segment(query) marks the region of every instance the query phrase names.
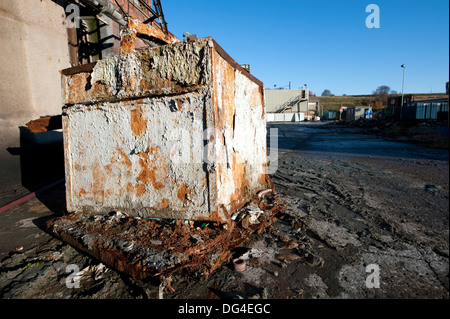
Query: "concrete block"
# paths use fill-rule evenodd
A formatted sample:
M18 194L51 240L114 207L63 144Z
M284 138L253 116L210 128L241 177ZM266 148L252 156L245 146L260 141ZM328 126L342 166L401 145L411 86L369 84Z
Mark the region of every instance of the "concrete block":
M119 210L132 216L213 221L224 223L230 222L231 214L245 205L258 191L269 188L271 183L266 171L266 123L264 111L264 85L242 68L211 38L204 38L190 43L183 42L131 53L100 61L90 68L69 69L62 71L63 97L63 130L64 134L67 208L69 212L107 213Z
M296 122L300 122L304 121L304 113L295 113L294 117L294 121Z
M275 122L284 122L285 118L284 114L282 113L274 113L274 118Z
M275 120L275 115L272 113L266 113L266 121L269 122L274 122Z
M294 113L284 113L284 121L286 122L290 122L294 121Z

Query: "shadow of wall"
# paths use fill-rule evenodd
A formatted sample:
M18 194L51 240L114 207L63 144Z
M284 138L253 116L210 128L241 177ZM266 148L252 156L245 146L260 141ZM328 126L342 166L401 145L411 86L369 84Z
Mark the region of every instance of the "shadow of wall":
M37 133L32 133L25 127L20 127L20 155L21 177L22 185L32 192L44 187L60 179L64 178L64 158L63 137L62 132L56 131Z

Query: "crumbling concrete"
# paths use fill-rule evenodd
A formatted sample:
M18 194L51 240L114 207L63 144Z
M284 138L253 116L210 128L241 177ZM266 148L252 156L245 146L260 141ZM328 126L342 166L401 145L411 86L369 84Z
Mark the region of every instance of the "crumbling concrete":
M238 65L211 37L192 42L182 42L146 50L128 53L92 64L90 68L85 67L63 71L63 126L65 153L67 208L69 212L84 212L106 214L112 211L121 211L132 216L231 223L231 214L241 208L259 191L272 187L266 171L266 124L264 114L263 84Z
M271 225L276 220L275 215L283 211L285 207L278 198L273 196L268 200L259 201L255 196L253 204L258 206L262 211L258 219L254 224L246 225L241 221L226 225L188 221L161 219L145 219L127 216L119 212L112 213L107 216L83 213L75 213L51 220L46 224L50 233L107 264L117 270L140 280L146 279L158 276L169 276L184 269L190 272L201 271L203 275L207 276L231 257L232 250L248 240L252 233L260 233Z

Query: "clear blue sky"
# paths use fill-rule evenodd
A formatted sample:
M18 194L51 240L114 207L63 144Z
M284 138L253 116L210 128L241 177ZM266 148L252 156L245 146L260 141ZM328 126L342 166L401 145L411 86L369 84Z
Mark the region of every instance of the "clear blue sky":
M251 73L264 82L266 88L286 86L292 81L292 89L305 85L319 96L326 88L336 95L371 94L379 85L386 85L401 93L402 79L401 63L406 65L405 93L445 92L445 82L449 80L449 4L447 0L365 0L281 0L277 1L257 0L163 0L162 4L169 30L181 39L186 31L199 37L212 36L239 64L251 64ZM368 29L365 22L370 13L366 13L366 6L373 3L378 5L380 10L380 29Z

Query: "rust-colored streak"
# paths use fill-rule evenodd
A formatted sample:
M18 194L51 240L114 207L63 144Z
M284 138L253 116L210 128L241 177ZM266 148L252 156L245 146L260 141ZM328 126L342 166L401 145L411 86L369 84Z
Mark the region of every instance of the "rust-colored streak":
M163 198L161 202L156 206L161 209L165 209L169 207L170 205L170 201L168 199L164 198Z
M235 187L235 191L230 197L231 211L235 211L241 208L245 204L248 199L248 183L246 178L245 169L245 164L242 159L242 158L239 154L233 153L233 161L232 165L233 171L233 179Z
M236 153L233 153L233 179L235 183L237 191L243 191L243 187L246 185L245 172L245 165L242 160L242 157Z
M101 166L98 162L96 162L93 168L92 173L93 180L92 187L92 194L94 198L94 200L98 203L104 203L105 197L104 187L105 183L105 178L104 180L105 175L103 170Z
M121 157L121 159L120 163L124 165L129 169L131 168L132 164L129 158L126 153L122 150L121 149L117 149L117 150Z
M137 136L141 136L146 130L147 126L147 120L144 116L140 107L131 110L131 115L130 124L132 132Z
M134 51L136 39L137 37L141 38L142 37L153 40L156 42L164 44L172 44L181 41L170 32L166 33L159 29L150 25L145 24L140 22L136 20L128 19L128 23L127 30L128 34L123 36L120 43L120 48L121 54L126 54L130 53Z
M87 83L89 83L88 78L91 75L88 73L77 73L79 74L72 75L68 84L68 88L66 90L66 104L73 104L85 101L88 96Z
M137 182L138 181L142 183L146 183L149 181L151 173L150 170L150 162L148 158L148 154L146 153L142 153L138 155L141 157L139 160L140 165L142 169L137 178Z
M235 107L234 103L235 89L235 71L232 66L227 63L216 51L213 54L214 78L213 85L213 106L215 114L216 129L221 130L226 126L232 127Z
M141 170L137 178L138 182L145 184L149 182L151 183L154 189L159 190L163 189L165 186L164 181L168 173L168 166L166 162L163 157L159 154L158 149L154 147L150 147L148 151L143 153L138 154L140 158L139 163L141 167Z
M149 37L155 38L168 44L172 44L181 41L175 36L169 32L167 34L163 32L163 31L159 29L143 23L138 22L137 25L137 29L136 31L138 35L143 35ZM135 24L133 23L134 24L134 28L136 28Z
M136 194L137 197L140 197L145 194L146 190L144 186L140 184L135 184Z
M133 34L127 36L123 36L121 39L120 44L120 51L122 55L125 55L133 52L134 48L134 44L136 36L137 35L133 33Z
M82 198L84 198L87 194L86 190L84 188L80 188L79 193L78 191L77 197Z
M133 184L129 182L128 181L126 188L127 193L129 193L129 194L133 192L134 192L135 188Z
M183 202L183 204L187 204L186 203L188 199L188 196L190 196L190 191L187 185L188 184L183 184L179 189L177 193L177 196L179 200Z
M177 99L176 102L178 111L179 110L181 110L183 105L183 100L181 99Z

